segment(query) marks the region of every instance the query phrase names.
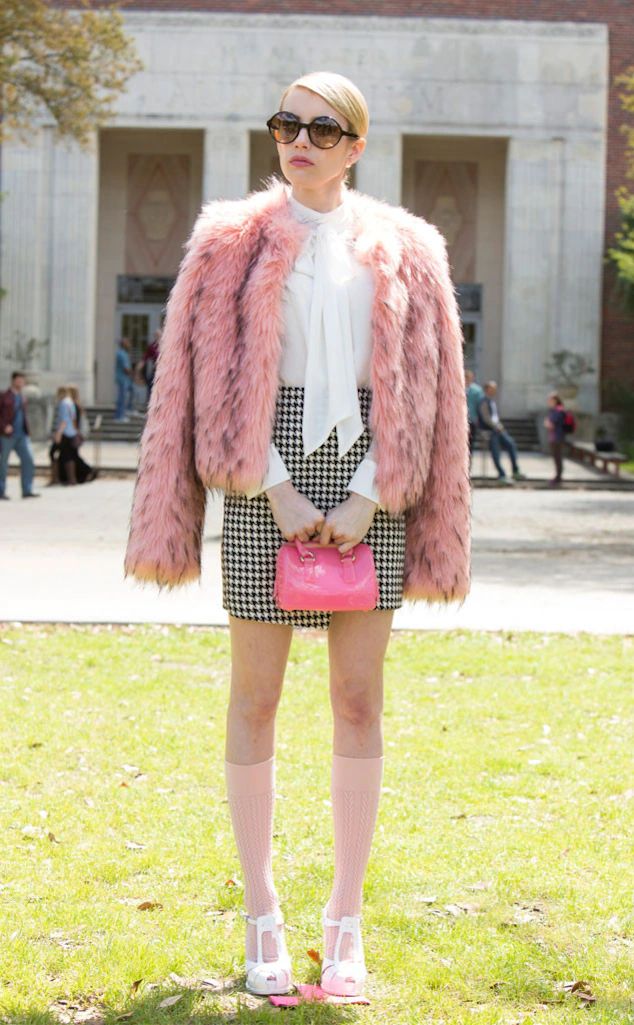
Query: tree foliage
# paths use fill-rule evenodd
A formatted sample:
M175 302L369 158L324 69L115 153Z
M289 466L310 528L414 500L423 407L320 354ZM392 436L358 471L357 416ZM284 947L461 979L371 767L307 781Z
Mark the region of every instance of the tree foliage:
M634 194L625 186L621 186L615 193L622 215L621 229L615 234L614 245L607 250L607 260L614 266L616 273L616 295L626 313L634 315ZM623 86L624 91L619 94L621 105L626 113L634 114L634 66L616 78L616 84ZM626 139L627 178L634 178L634 124L626 123L620 127Z
M124 33L122 16L117 5L92 11L90 0L77 0L77 10L62 10L43 0L0 0L0 87L2 91L2 117L0 121L0 143L14 135L26 141L31 131L47 114L54 120L56 136L71 138L86 148L93 131L111 119L115 102L129 78L143 67L131 39Z
M615 235L615 245L607 250L608 260L614 265L616 272L616 296L627 313L634 315L634 195L623 185L616 193L622 216L621 228Z

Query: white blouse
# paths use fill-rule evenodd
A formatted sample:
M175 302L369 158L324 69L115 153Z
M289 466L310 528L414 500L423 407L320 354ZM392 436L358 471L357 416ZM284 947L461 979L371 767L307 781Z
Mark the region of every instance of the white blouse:
M370 386L371 336L371 319L374 285L371 269L355 258L350 240L351 214L349 203L345 201L333 210L323 213L300 204L289 192L291 210L297 219L311 224L312 229L285 283L283 297L284 334L279 374L279 384L304 387L303 452L308 456L324 443L332 430L336 429L339 457L343 456L363 432L357 388ZM348 484L347 489L361 494L380 505L374 482L376 464L372 456L373 442ZM249 499L290 477L277 447L271 442L267 471L260 485L246 493Z

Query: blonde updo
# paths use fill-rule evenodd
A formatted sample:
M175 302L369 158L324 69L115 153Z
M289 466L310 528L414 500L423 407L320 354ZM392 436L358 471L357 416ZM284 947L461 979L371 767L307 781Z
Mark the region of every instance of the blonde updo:
M320 96L330 104L348 122L348 130L362 137L366 137L369 126L369 112L364 96L355 84L349 79L335 72L319 71L305 74L295 80L285 89L280 101L280 110L284 110L284 102L291 89L298 86L306 88Z

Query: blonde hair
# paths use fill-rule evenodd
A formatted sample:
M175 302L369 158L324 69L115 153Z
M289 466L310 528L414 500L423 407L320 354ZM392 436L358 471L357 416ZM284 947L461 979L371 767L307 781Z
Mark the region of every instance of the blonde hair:
M301 86L310 90L323 98L348 122L348 129L358 135L366 137L369 126L369 113L366 101L363 95L356 85L349 79L335 72L319 71L305 74L296 79L284 90L280 102L280 110L283 109L284 101L292 88Z

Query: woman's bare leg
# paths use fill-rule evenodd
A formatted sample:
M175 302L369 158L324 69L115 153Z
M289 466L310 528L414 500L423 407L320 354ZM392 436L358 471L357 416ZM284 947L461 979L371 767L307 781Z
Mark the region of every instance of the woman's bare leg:
M231 689L228 709L225 758L231 763L253 764L271 757L274 752L275 717L281 693L292 637L292 626L242 619L229 615L231 645Z
M273 880L271 858L275 788L275 717L281 693L292 635L292 626L245 620L229 616L232 653L231 690L227 717L225 768L229 807L245 885L245 903L247 914L256 917L277 912L278 899ZM247 924L246 956L249 961L257 961L256 926ZM266 932L263 937L264 961L274 962L278 955L277 945L272 935ZM271 982L282 992L289 980L287 972L268 969Z
M361 914L363 882L376 822L383 768L382 714L383 704L383 663L391 632L393 610L376 610L369 612L333 613L329 631L330 691L333 714L333 753L331 787L334 826L335 866L333 885L327 908L328 917L334 920ZM360 992L353 966L349 965L346 978L338 980L327 974L323 979L324 985L335 986L330 992ZM332 927L325 929L325 956L332 959L339 929ZM340 959L354 958L351 937L346 934L341 945Z
M368 612L333 612L328 634L330 669L330 694L334 720L333 727L333 750L338 756L368 758L382 755L383 664L391 632L394 610L375 610Z

